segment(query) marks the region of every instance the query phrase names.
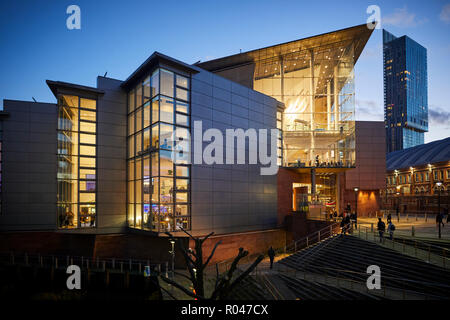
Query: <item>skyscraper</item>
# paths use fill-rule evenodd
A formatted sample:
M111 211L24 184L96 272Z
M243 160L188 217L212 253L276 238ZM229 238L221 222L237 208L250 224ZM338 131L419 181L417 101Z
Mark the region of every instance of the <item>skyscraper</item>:
M427 52L425 48L407 36L397 37L383 29L383 61L384 67L383 71L384 79L384 114L386 129L386 136L387 152L405 149L424 143L424 133L428 131L428 111L427 88Z

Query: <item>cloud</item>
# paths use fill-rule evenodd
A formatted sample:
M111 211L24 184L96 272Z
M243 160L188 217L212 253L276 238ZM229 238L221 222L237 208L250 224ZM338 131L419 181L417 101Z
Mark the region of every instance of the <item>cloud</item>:
M383 107L379 106L377 102L372 100L362 100L356 99L355 102L356 108L356 112L357 120L374 120L378 121L383 120L384 116L383 118L384 111Z
M441 11L439 16L440 20L446 23L450 23L450 3L445 5L444 5Z
M375 101L371 100L363 100L357 99L355 100L356 108L357 106L359 110L362 111L374 114L379 114L379 111L382 110Z
M442 125L446 125L447 127L450 122L450 112L446 111L443 109L437 106L430 106L429 111L429 120L430 124Z
M410 13L405 5L403 8L398 8L394 10L394 13L386 15L382 17L382 21L383 25L390 25L394 26L407 28L408 27L414 27L424 23L428 20L425 19L418 20L415 13Z

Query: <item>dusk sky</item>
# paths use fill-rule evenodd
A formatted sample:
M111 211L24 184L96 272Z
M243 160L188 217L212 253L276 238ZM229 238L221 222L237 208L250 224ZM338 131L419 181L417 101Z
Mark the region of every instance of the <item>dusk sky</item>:
M3 0L0 4L0 71L0 99L32 100L33 96L38 102L56 102L45 82L46 79L64 81L91 86L96 86L96 77L108 72L107 77L125 80L154 50L188 63L203 61L302 38L365 23L369 16L366 12L368 5L378 5L381 10L381 26L396 36L407 35L428 49L428 68L429 132L425 134L425 143L450 136L450 1L268 1L262 0L190 1L79 1L23 1ZM383 120L382 36L380 29L374 31L355 68L356 98L356 120ZM68 30L66 26L67 6L75 4L81 8L81 30Z

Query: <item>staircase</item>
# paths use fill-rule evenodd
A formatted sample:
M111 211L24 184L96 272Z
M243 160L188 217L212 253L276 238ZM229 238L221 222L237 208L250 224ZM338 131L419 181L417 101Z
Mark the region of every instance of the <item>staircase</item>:
M448 299L450 295L450 274L447 270L412 257L404 255L398 252L358 238L353 236L344 235L330 237L291 255L279 261L278 264L286 266L293 270L330 277L353 281L364 284L368 278L367 267L371 265L378 265L381 270L381 286L411 292L423 294L430 298L441 299ZM311 290L303 283L306 291ZM311 293L308 297L315 297ZM295 285L291 283L291 287Z

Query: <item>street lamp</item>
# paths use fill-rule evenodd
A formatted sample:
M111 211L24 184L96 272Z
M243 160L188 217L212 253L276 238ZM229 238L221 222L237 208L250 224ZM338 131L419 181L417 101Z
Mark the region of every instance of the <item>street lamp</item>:
M171 251L168 252L171 254L172 258L172 279L174 279L174 269L175 255L174 244L175 246L175 241L174 239L170 239L171 247Z
M355 229L357 229L357 215L358 215L357 211L358 195L359 188L357 187L354 188L355 196L355 222L354 220L355 224Z
M440 207L440 199L442 183L443 182L440 181L436 182L436 186L438 189L438 208L437 219L439 215L440 216L441 212ZM441 222L442 224L441 218L439 217L438 221L439 227L438 225L439 233L439 240L441 237Z
M355 214L357 214L357 199L359 188L357 187L354 188L355 196Z

